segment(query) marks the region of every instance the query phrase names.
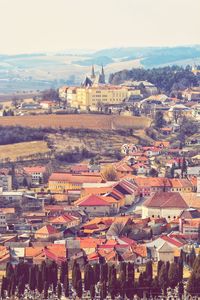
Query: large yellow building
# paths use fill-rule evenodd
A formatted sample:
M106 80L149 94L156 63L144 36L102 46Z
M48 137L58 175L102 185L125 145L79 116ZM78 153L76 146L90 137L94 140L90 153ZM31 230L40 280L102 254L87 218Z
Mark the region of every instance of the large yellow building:
M107 85L103 85L101 86L81 87L76 89L76 99L70 104L74 107L80 108L82 109L95 108L99 106L99 105L110 104L119 104L123 102L128 96L128 90L126 87L116 86Z

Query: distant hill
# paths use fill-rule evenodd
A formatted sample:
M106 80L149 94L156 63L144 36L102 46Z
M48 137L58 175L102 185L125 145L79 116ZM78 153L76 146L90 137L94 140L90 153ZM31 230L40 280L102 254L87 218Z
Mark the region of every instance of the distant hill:
M51 53L39 53L12 55L0 54L0 94L33 90L41 90L53 87L55 88L65 84L70 85L79 85L86 75L90 74L91 70L91 65L95 65L95 71L98 72L103 64L105 68L105 73L108 79L110 74L124 69L129 70L135 68L147 68L161 67L169 65L175 65L184 66L195 63L200 64L200 45L193 46L165 47L131 47L104 49L94 52L83 50L67 50L63 52Z
M77 64L81 66L88 66L95 65L100 66L104 65L105 66L112 63L113 61L113 59L109 57L105 56L99 56L95 57L88 59L76 61L73 61L74 64Z

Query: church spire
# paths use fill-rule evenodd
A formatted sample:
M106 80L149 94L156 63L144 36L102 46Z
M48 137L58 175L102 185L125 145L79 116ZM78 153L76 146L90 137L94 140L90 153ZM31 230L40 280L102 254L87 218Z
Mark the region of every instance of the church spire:
M99 83L104 84L105 84L105 77L104 68L102 64L102 66L100 78L101 78L100 80L101 82Z
M95 79L95 75L94 66L93 64L92 66L91 79Z

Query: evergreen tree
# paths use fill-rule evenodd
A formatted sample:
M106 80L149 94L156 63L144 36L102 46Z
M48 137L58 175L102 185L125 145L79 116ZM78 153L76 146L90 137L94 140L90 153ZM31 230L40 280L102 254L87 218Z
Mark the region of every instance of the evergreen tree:
M163 127L165 125L165 121L163 115L164 114L160 111L158 111L157 113L156 111L155 118L155 127L159 129Z
M129 279L126 281L125 291L126 289L126 296L127 298L132 300L134 295L134 282Z
M195 295L196 291L197 284L194 272L192 272L187 283L187 288L186 288L188 293L191 295Z
M77 291L77 295L81 300L82 296L82 280L78 280L77 284L76 293Z
M182 300L182 299L184 292L184 287L183 282L179 282L178 287L178 293L180 300Z
M45 283L48 279L48 273L47 275L48 269L45 261L42 261L41 266L42 277L42 281Z
M38 270L37 275L37 289L40 294L41 294L44 288L44 282L42 278L42 271L40 270Z
M36 279L36 268L34 264L33 266L31 266L29 273L29 287L31 291L34 291L36 288L36 282L37 284Z
M69 281L68 274L66 274L65 277L63 286L64 290L65 297L69 297Z
M196 253L194 248L193 246L189 255L189 265L192 269L195 260L196 258Z
M175 168L176 170L175 165L173 162L171 169L170 170L170 177L173 178L174 178L175 174Z
M167 279L167 274L165 264L163 263L159 272L158 281L160 286L164 293L165 294L166 294L166 290L168 286Z
M21 276L18 283L18 293L19 297L22 297L23 293L24 295L25 287L25 280L24 276Z
M182 260L181 255L178 260L178 269L179 277L179 281L180 283L183 279L183 258Z
M90 294L91 300L93 300L95 297L95 286L93 283L90 287Z
M104 282L101 282L100 289L100 299L103 300L107 297L107 288L105 280Z
M67 275L68 277L68 265L66 261L64 263L63 261L61 265L60 276L60 281L63 285L64 284L65 276Z
M103 263L105 264L100 264L100 281L103 282L107 282L108 280L108 267L107 263Z
M111 298L111 299L115 299L117 287L116 273L116 269L113 267L111 271L109 283L109 290Z
M187 175L187 163L185 157L183 157L183 159L181 169L181 176L182 178Z
M77 289L78 283L81 279L81 273L79 264L75 261L73 265L72 272L72 284L75 289Z
M94 276L95 276L94 273L92 266L90 264L86 264L84 272L84 289L87 291L89 291L92 284L93 285L95 283L94 280L95 279Z
M151 293L153 297L157 297L161 292L160 286L158 281L158 277L157 276L153 279L152 283L150 291L151 289Z
M12 265L9 261L6 266L6 277L8 280L11 279L12 275L13 277L14 271L14 270Z
M173 289L175 288L179 281L179 269L177 264L175 263L171 263L170 266L168 274L169 286Z
M62 293L62 287L60 282L59 281L57 289L57 293L58 299L61 299Z
M157 277L159 277L159 274L162 266L164 262L160 260L159 259L157 266Z
M125 262L121 262L120 264L119 277L119 285L118 283L119 288L119 292L122 298L124 299L126 290L126 273L127 267L126 269L126 264Z
M94 273L94 283L97 284L100 280L100 264L96 263L95 263L93 267Z
M146 264L146 271L145 271L146 273L146 277L147 285L150 286L152 282L153 276L153 272L152 261L148 261Z
M5 290L7 289L7 281L5 277L3 275L2 279L1 290L1 298L4 299Z
M47 281L45 281L44 284L44 299L48 299L48 293L49 285Z

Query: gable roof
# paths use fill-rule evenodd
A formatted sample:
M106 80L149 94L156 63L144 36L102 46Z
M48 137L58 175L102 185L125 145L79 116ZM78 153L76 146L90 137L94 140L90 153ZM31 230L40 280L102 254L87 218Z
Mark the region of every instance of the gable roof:
M146 200L143 205L147 207L172 208L179 208L183 209L188 208L188 206L182 197L178 192L156 192L153 196Z
M99 183L103 182L103 179L100 173L88 173L80 174L62 173L52 173L49 179L49 181L57 181L75 183Z
M68 215L65 214L58 216L48 221L52 224L63 224L68 223L74 220L77 220L77 218L71 215Z
M92 194L85 196L81 198L74 202L75 205L78 206L110 206L112 204L108 199L107 201L106 197L96 195ZM114 197L113 200L115 200Z
M36 234L45 234L43 235L49 234L49 235L58 233L59 231L57 229L50 225L46 225L36 231Z
M46 172L46 168L43 166L35 166L31 167L25 167L23 168L24 170L27 174L40 173L44 173Z

